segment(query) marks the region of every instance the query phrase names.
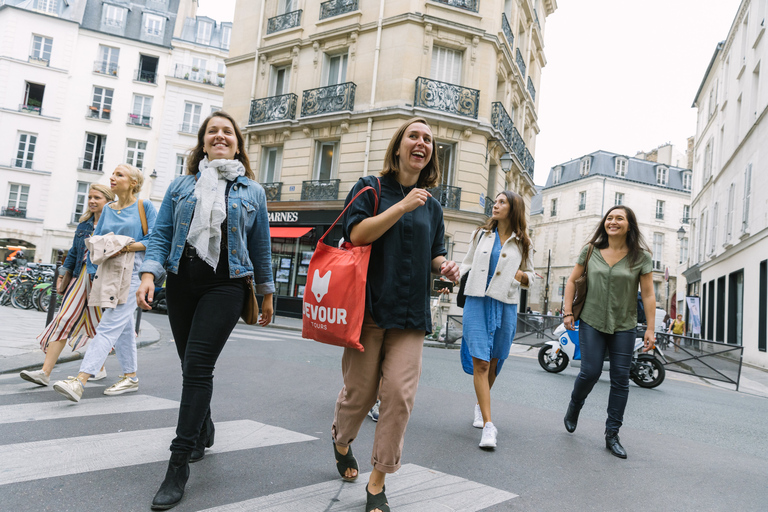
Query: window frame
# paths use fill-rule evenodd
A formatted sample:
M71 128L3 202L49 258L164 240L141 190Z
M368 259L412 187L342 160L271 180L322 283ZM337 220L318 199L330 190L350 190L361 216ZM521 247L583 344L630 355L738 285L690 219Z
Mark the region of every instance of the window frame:
M262 146L262 155L259 173L259 183L275 183L280 182L282 164L283 146ZM273 166L271 170L268 168L270 164L270 159L273 154L275 159L271 161Z
M165 17L150 13L143 13L142 28L142 32L149 37L153 37L162 38L164 35L165 21Z
M9 182L7 205L7 208L14 208L26 212L29 201L30 190L31 188L29 184L25 184L13 182ZM13 194L17 197L12 201L11 197ZM22 204L22 196L26 197L23 201L23 207ZM18 187L16 191L14 191L14 187Z
M550 213L550 217L556 217L557 215L557 202L558 204L557 198L552 198L551 200Z
M578 211L585 211L586 209L586 205L587 191L580 191L579 194Z
M551 184L555 185L559 184L562 178L562 166L555 166L553 170L553 183Z
M682 174L682 186L684 191L690 192L692 188L692 173L688 171L684 171Z
M655 215L655 219L658 220L664 220L665 211L665 201L663 200L658 200L657 198L656 202Z
M290 89L290 82L291 66L289 63L284 65L271 65L270 70L269 89L268 96L272 97L277 96L281 96L289 93ZM277 86L281 79L282 81L282 91L278 93ZM282 78L278 77L281 71L283 72Z
M615 161L615 174L620 177L626 177L627 170L628 166L628 159L621 157L617 157Z
M126 139L125 162L136 167L137 168L142 171L144 170L144 164L146 159L147 145L147 141L143 141L136 139Z
M202 104L188 101L184 101L184 107L182 129L185 133L197 133L200 126L200 120L202 109ZM196 117L198 122L194 123L191 121ZM192 107L191 111L188 111L188 106ZM195 107L198 107L196 114L194 111ZM190 130L183 130L188 127Z
M656 169L656 184L660 186L667 186L668 182L669 174L669 168L663 165L659 165Z
M114 98L114 89L112 89L100 86L94 85L92 91L92 99L90 107L91 111L91 117L94 118L106 120L111 120L112 103ZM97 90L102 90L99 95L97 100ZM111 94L107 94L108 91Z
M745 170L744 181L743 206L742 220L741 233L743 234L748 233L749 227L749 218L750 210L751 192L752 170L752 163L750 162Z
M347 51L330 54L325 53L324 60L323 86L330 86L342 84L347 82L347 73L349 58L348 49ZM332 77L331 75L333 71L333 62L335 59L339 59L339 63L336 72L336 77Z
M458 85L462 84L464 50L447 47L448 46L433 45L430 63L430 79L438 81ZM451 63L447 62L450 56Z
M210 45L213 29L213 23L205 20L197 20L197 23L195 41L196 43L201 44Z
M691 220L690 205L683 205L683 214L682 223L685 224L690 224Z
M664 271L663 262L664 236L664 233L654 232L652 242L652 254L653 270Z
M435 152L440 152L438 159L440 163L441 177L440 185L449 186L453 186L456 181L456 175L457 147L457 143L453 142L440 142L438 143L432 138L433 147ZM449 153L449 158L445 159L445 153Z
M34 155L37 144L38 134L36 133L24 131L17 131L16 157L13 159L14 167L25 169L34 169ZM18 165L20 161L23 165Z
M38 34L32 33L32 47L30 53L30 57L35 60L43 62L50 63L52 50L53 38Z
M624 205L624 201L625 193L621 192L615 192L615 196L614 203L615 206L622 206Z
M580 171L579 171L581 176L587 176L589 173L591 169L591 161L590 157L585 157L581 159L580 166Z
M182 154L176 153L176 160L175 173L174 177L178 177L184 175L186 171L186 161L187 157L186 154Z
M313 166L313 180L317 181L334 180L338 173L338 169L340 144L340 140L332 140L328 141L315 141L315 156ZM321 177L323 161L323 148L328 146L331 146L333 151L331 157L331 167L328 172L328 177Z
M75 201L73 210L72 223L76 223L77 219L86 212L90 186L90 182L76 181ZM81 186L84 186L85 190L83 191L80 190ZM81 211L77 211L79 207Z
M688 258L689 245L689 241L688 237L683 237L680 241L680 245L679 264L683 264L687 262Z
M85 146L83 152L83 170L89 170L99 172L103 172L103 160L107 137L106 135L90 132L86 132L86 137ZM90 151L91 155L91 160L89 161L87 156ZM89 145L93 148L89 151ZM89 167L86 167L86 163L89 163ZM93 137L93 141L90 141L91 137Z
M103 4L102 19L102 24L106 26L117 28L124 28L125 26L127 8L111 4L105 3ZM119 17L114 15L119 14Z

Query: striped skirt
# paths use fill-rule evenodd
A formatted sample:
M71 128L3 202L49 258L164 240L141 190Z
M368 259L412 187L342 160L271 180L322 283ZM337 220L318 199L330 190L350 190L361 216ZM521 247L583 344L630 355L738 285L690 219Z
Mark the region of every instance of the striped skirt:
M43 352L47 352L48 344L52 341L67 339L73 351L83 348L90 339L94 337L102 314L101 308L87 306L87 300L91 287L91 282L84 263L77 279L68 288L63 297L60 310L44 332L39 335L40 346Z

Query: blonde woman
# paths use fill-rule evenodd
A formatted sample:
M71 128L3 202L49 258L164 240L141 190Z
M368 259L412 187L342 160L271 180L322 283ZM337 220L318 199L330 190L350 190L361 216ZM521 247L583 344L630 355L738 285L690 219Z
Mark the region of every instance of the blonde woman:
M131 279L125 302L105 309L95 337L89 344L78 375L55 383L54 389L73 402L80 402L86 382L98 373L111 350L115 348L116 354L124 372L119 381L104 391L105 395L117 395L138 390L137 365L137 355L133 322L133 313L137 307L135 293L139 285L138 269L143 261L145 247L144 242L152 232L157 212L150 201L143 201L143 206L146 216L148 232L144 235L137 196L143 184L143 176L140 170L127 164L118 165L110 178L110 188L117 195L118 200L105 205L93 235L103 235L111 233L130 237L135 241L121 248L120 253L135 253L131 270ZM92 272L93 264L89 255L88 260L88 272ZM105 276L101 278L108 279L115 276Z
M64 294L60 309L55 318L39 336L41 349L45 354L45 360L42 369L33 371L24 370L20 374L21 379L48 387L51 373L68 339L73 350L79 349L95 336L95 331L101 317L101 308L87 306L87 299L93 276L86 271L86 256L85 239L91 235L100 218L103 207L109 202L114 200L114 193L105 185L95 183L90 185L86 212L80 217L71 248L61 268L57 284L57 293ZM103 367L93 380L99 380L106 377L106 372Z

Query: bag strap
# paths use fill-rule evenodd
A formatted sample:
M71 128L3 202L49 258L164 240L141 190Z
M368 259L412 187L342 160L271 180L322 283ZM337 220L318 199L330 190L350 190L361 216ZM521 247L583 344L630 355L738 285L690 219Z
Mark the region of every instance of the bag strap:
M343 216L347 210L360 195L369 190L377 191L372 186L366 186L358 192L347 205L331 226L328 229L321 237L318 242L323 241L328 234L334 227ZM376 177L378 185L378 193L379 194L375 193L375 204L374 209L373 216L377 216L379 202L380 190L380 179Z
M588 251L585 259L584 268L582 275L582 276L586 276L587 275L588 263L593 251L594 247L594 245L590 243Z
M148 232L148 224L143 200L138 200L138 208L140 216L142 227L143 234L146 236Z

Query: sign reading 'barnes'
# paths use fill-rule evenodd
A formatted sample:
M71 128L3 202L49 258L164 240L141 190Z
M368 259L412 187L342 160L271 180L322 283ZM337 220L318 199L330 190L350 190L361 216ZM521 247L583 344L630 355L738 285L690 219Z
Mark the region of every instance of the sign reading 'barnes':
M269 222L272 223L293 223L298 222L299 218L298 212L294 211L272 211L268 212Z

